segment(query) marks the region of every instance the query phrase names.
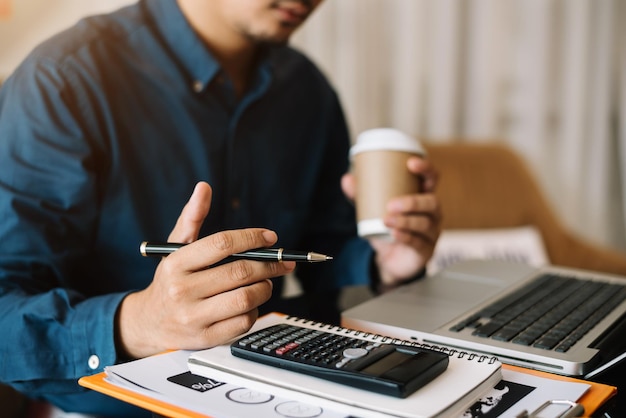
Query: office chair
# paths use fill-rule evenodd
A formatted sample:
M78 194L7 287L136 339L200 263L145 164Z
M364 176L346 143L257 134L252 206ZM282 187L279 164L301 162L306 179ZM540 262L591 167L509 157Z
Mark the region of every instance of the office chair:
M443 229L481 229L535 226L541 234L551 264L617 274L626 276L626 254L583 239L564 226L548 203L541 189L524 160L510 148L502 144L494 143L425 143L425 147L441 176L437 191L443 210Z

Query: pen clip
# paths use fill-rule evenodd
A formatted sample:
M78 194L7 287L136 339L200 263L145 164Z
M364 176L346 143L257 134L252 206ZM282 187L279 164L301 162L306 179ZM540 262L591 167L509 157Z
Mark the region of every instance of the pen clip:
M534 411L530 413L524 411L515 418L539 418L542 411L553 405L566 405L569 407L563 412L554 418L570 418L579 417L584 414L584 407L580 404L567 400L549 400L544 403L540 406Z

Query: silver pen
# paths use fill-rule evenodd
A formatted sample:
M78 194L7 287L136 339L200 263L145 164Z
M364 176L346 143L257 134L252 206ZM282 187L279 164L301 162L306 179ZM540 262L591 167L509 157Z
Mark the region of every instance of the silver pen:
M286 250L282 248L261 248L233 254L226 258L223 262L233 261L238 259L242 259L260 261L271 261L320 262L332 260L333 257L314 252L309 252ZM187 244L177 243L158 243L145 241L140 244L140 252L144 257L155 256L166 256Z

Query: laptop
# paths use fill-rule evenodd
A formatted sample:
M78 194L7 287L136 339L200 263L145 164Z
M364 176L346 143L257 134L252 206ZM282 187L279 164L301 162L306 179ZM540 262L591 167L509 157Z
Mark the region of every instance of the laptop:
M348 309L342 313L342 326L407 340L475 353L496 356L501 362L563 375L591 377L626 356L626 277L555 266L533 267L523 263L494 260L465 260L422 280L403 286Z

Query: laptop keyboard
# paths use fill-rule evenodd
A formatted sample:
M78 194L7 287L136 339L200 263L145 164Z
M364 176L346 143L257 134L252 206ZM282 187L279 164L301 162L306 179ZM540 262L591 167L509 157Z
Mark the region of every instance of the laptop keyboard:
M450 330L458 332L466 328L473 328L472 335L502 341L509 341L513 343L559 352L566 352L590 330L626 298L626 285L608 283L579 279L546 273L512 294L497 301L476 314L453 326Z

